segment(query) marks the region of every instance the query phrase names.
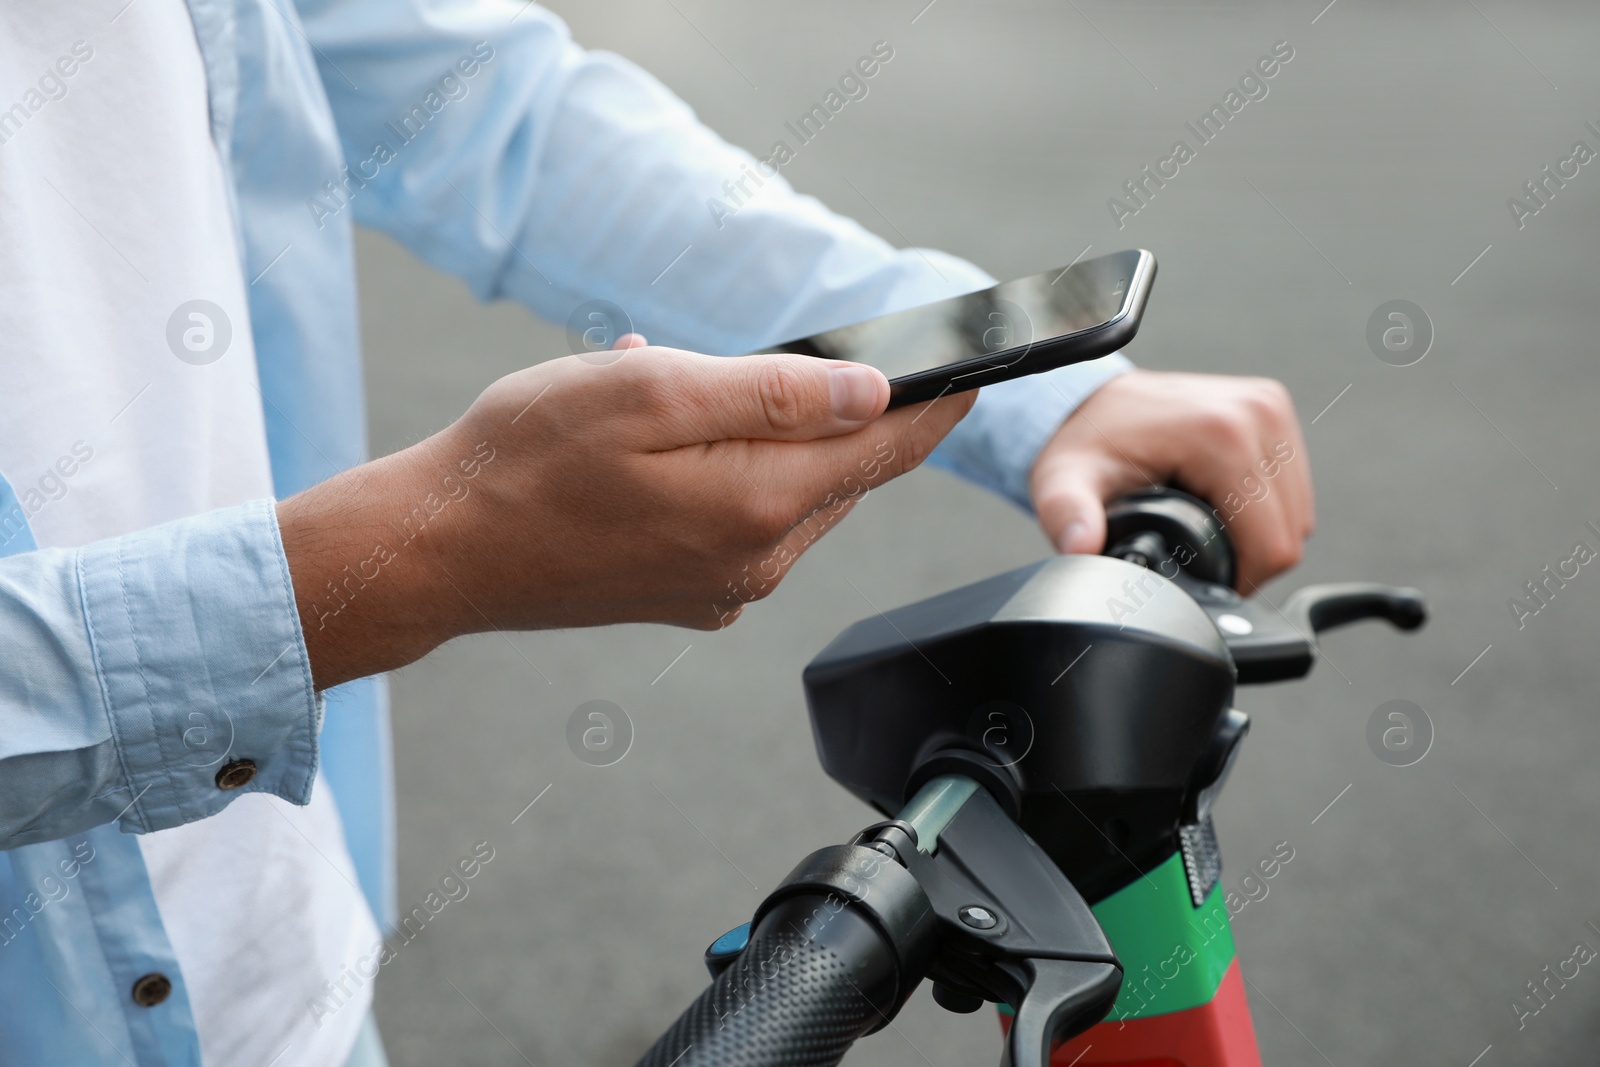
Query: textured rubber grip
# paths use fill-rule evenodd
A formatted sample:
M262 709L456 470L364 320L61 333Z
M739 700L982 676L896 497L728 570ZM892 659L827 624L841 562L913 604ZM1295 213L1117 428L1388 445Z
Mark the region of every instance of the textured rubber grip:
M791 920L765 921L745 949L640 1060L638 1067L834 1067L856 1040L879 1025L884 1017L868 994L881 989L895 967L893 952L875 929L847 909L834 914L812 912L825 917L826 928L820 936Z

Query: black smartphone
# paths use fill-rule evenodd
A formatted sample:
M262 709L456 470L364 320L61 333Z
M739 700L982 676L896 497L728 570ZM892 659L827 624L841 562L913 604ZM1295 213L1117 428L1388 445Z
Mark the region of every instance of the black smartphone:
M1105 255L958 297L916 307L764 349L868 364L882 370L891 381L890 409L1105 356L1122 348L1135 337L1156 271L1156 259L1150 251L1135 249Z

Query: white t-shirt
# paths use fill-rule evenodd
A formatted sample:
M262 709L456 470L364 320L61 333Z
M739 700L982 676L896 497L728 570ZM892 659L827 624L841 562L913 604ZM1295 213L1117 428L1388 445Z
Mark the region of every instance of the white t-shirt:
M223 169L210 135L207 83L190 16L182 0L80 0L0 4L0 468L20 498L37 489L28 520L39 546L72 546L273 494L246 293ZM375 945L380 933L360 892L331 795L319 776L310 806L300 808L263 794L243 795L215 817L140 838L159 911L181 966L207 1064L265 1063L288 1048L280 1063L341 1067L370 1008L370 982L331 1015L310 1010L330 981Z

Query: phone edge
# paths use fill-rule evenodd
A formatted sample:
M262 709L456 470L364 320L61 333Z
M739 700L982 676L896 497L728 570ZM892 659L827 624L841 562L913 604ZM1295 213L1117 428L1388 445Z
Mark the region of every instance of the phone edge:
M1005 352L915 373L890 380L890 397L887 410L938 399L942 396L971 390L1104 357L1125 347L1137 334L1157 270L1157 259L1148 249L1139 248L1140 264L1136 268L1126 305L1117 316L1103 324L1027 346L1016 361L1006 366L983 368L962 373L962 369L1009 354ZM1051 349L1071 348L1073 357L1040 365L1041 359L1050 360ZM952 388L961 378L978 378L981 374L982 380Z

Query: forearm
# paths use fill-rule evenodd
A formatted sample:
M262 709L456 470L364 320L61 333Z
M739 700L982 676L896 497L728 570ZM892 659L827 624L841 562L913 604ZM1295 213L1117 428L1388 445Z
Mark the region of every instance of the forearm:
M363 182L349 203L359 222L389 233L426 261L464 279L481 298L511 297L560 324L584 301L603 299L619 305L651 342L731 355L986 285L991 279L970 264L940 253L896 248L792 187L781 174L762 174L755 156L724 141L652 75L620 56L576 47L559 17L535 5L441 5L415 0L298 0L309 36L322 56L324 82L353 174ZM381 166L368 164L375 142L394 142L391 120L449 76L454 91L422 135L401 145ZM877 79L893 77L891 61L874 61ZM732 197L740 204L730 215L711 208ZM738 196L724 189L730 179L744 184Z

